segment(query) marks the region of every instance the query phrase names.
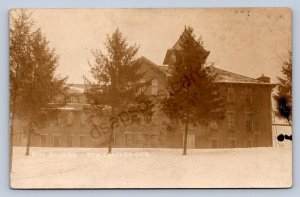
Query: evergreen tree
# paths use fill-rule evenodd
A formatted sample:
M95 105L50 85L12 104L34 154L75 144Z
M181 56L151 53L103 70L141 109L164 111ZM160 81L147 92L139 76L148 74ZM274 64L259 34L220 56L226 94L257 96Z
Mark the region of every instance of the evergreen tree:
M54 104L56 99L59 97L66 96L67 85L65 84L66 78L55 77L55 70L58 65L58 57L55 53L54 49L49 48L47 39L42 34L40 29L33 30L33 21L29 13L22 9L20 12L12 13L10 32L10 103L11 125L11 147L13 144L13 130L15 120L20 120L27 123L27 138L26 155L29 155L32 134L35 130L45 126L50 119L54 118L58 111L65 103L64 98L58 103Z
M281 119L285 119L290 125L292 121L292 53L290 50L288 56L285 60L282 61L282 67L281 71L283 76L281 77L277 77L278 81L277 86L277 92L273 97L277 102L277 108L275 112L274 111L275 116Z
M90 64L91 72L95 82L93 82L85 78L86 88L86 94L88 101L92 105L93 113L101 116L108 113L112 119L115 118L120 111L125 109L128 105L132 104L136 99L137 94L140 87L140 81L144 73L138 73L138 69L140 68L140 61L137 61L136 56L138 49L137 45L129 46L119 29L117 29L111 36L107 36L106 42L104 43L106 48L107 53L105 54L99 50L94 50L93 55L95 59L95 63ZM109 129L108 144L108 155L112 150L113 133L116 131L112 122Z
M195 36L192 28L188 27L184 31L180 39L180 50L174 51L175 59L170 72L171 76L168 80L168 88L170 92L169 98L164 101L163 110L169 118L178 124L184 124L185 129L184 132L183 155L186 155L188 129L189 131L189 125L207 124L211 121L223 118L224 110L224 100L220 94L217 87L213 82L216 76L213 72L213 68L205 64L209 52L204 50L203 43L200 38L196 40Z

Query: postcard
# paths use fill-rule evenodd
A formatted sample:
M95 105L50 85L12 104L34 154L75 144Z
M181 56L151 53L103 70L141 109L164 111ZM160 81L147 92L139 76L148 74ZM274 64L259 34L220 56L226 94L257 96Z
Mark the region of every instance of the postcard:
M16 189L107 188L287 188L292 186L292 22L290 8L189 8L137 9L10 9L10 167L11 187Z

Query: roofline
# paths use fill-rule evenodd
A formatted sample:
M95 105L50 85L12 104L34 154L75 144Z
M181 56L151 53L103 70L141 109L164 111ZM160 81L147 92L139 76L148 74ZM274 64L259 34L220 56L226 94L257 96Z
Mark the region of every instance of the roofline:
M243 75L229 71L222 69L218 68L214 66L213 68L216 69L227 72L231 74L237 75L241 77L245 77L250 79L259 81L259 80L254 78ZM264 83L263 81L262 83Z
M263 85L272 86L272 88L276 87L276 84L272 83L263 83L265 82L258 83L244 82L239 82L227 81L229 82L225 81L212 81L215 83L221 83L236 84L248 84L259 85Z
M236 82L228 81L230 82L224 81L217 81L215 82L224 83L239 83L248 84L252 84L271 85L275 86L277 85L273 83L269 83L263 82L257 79L243 75L239 74L229 71L215 67L213 68L215 69L229 73L235 75L242 77L243 77L253 80L257 81L257 83L251 82Z
M166 75L167 73L163 70L160 68L159 67L159 66L147 58L143 56L142 55L139 59L138 57L138 60L142 60L142 59L146 61L150 64L154 66L152 67L154 67L161 72Z

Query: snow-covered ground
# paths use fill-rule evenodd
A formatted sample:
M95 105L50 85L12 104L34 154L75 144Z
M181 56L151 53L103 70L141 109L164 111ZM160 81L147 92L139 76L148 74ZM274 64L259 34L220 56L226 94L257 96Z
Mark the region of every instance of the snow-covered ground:
M292 183L292 153L291 148L261 148L239 149L206 149L188 150L188 155L182 156L182 149L113 149L113 155L106 155L107 149L91 148L31 148L31 156L24 156L25 148L21 147L14 147L13 170L11 174L11 186L14 188L124 188L128 187L135 188L219 188L229 187L231 188L242 187L289 187Z

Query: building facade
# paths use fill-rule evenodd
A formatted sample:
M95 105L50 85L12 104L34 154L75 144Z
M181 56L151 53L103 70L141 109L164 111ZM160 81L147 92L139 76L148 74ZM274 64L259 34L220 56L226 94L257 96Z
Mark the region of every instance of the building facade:
M218 121L212 121L210 125L197 126L190 128L188 136L188 148L236 148L259 147L268 147L272 146L273 137L272 134L272 107L271 98L272 90L275 86L270 83L270 78L262 76L255 79L230 72L214 67L213 71L217 74L214 82L226 100L225 110L226 109L225 119ZM61 112L56 120L52 122L46 127L37 131L32 135L31 142L31 146L52 147L106 147L108 142L108 135L103 133L99 132L99 128L109 122L108 117L101 117L98 123L98 129L95 136L95 128L90 119L90 115L87 109L90 107L85 97L83 84L72 84L69 91L70 97L70 101L65 107L61 108ZM158 105L153 108L153 114L150 121L143 120L138 124L134 123L125 125L121 124L113 133L113 147L149 147L172 148L181 148L183 144L183 128L180 127L174 128L172 124L161 111ZM144 90L145 94L155 96L162 92L167 92L166 88L168 81L168 68L170 68L175 58L171 52L175 50L180 50L180 38L172 48L168 50L164 62L164 66L159 66L144 57L138 59L141 63L140 72L144 72L145 74L141 82L150 81L150 86ZM27 126L20 122L15 122L14 146L25 146L27 137L25 130Z

